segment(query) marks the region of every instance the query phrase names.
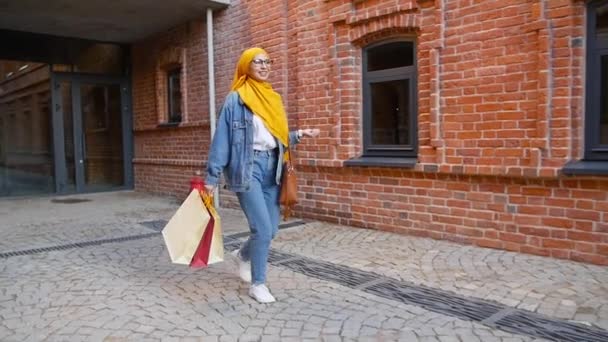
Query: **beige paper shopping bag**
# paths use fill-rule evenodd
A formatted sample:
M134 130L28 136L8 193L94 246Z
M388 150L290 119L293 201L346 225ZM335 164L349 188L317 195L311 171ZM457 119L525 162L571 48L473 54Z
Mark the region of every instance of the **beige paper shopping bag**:
M224 260L224 253L222 231L221 219L214 206L212 197L204 193L201 193L203 202L211 217L207 225L201 240L189 267L196 268L202 268L214 263L220 262Z
M194 189L178 209L162 231L163 237L172 262L179 264L189 265L194 255L205 230L210 219L210 214L204 205L198 190Z

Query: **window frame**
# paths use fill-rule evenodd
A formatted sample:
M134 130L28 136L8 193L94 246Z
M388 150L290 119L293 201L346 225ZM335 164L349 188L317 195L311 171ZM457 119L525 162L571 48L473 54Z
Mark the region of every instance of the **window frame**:
M368 45L362 49L362 105L363 109L362 128L363 142L362 157L399 158L408 158L417 157L418 149L418 101L417 48L415 38L403 37L384 40ZM409 141L407 145L381 145L372 143L372 110L371 87L374 82L375 83L404 80L409 81L409 116L408 120L409 124ZM367 71L368 65L368 51L386 44L394 43L396 42L412 43L413 64L409 66L371 71Z
M587 6L587 37L586 60L587 69L586 76L585 115L585 139L584 159L592 161L608 161L608 144L600 144L600 105L601 77L595 77L601 72L601 56L608 56L608 33L601 39L597 39L596 24L596 13L601 1L590 1Z
M182 68L180 67L168 70L166 74L167 84L166 92L167 96L167 124L178 124L182 122L183 118L183 107L182 103L183 97L183 90L181 86L182 82L181 78L182 78L181 72ZM173 81L176 77L179 79L180 97L179 101L181 110L180 113L175 113L175 104L173 100Z

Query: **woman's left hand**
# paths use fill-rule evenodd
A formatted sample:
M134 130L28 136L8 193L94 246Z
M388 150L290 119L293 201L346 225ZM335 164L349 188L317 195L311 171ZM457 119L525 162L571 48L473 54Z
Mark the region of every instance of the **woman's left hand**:
M315 137L319 135L320 134L320 130L316 128L314 129L304 129L300 130L303 137L304 136L311 137Z

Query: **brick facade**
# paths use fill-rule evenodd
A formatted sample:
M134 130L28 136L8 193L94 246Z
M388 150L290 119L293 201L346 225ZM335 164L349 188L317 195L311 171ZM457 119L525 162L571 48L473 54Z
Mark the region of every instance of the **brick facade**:
M301 201L297 211L302 217L547 256L608 265L608 178L599 176L564 176L560 169L569 161L583 157L585 1L574 0L515 0L493 1L450 0L353 0L267 1L239 0L214 16L217 102L219 108L229 87L236 59L244 48L258 44L268 50L275 63L272 84L284 97L291 127L320 127L321 137L303 142L297 149ZM193 170L204 166L209 138L205 23L199 19L133 46L133 83L135 126L135 177L137 190L184 195ZM344 167L344 161L361 155L362 71L362 47L393 37L410 37L416 40L418 76L418 163L413 169L388 167ZM171 46L184 48L187 62L186 75L188 118L180 127L159 128L154 86L155 68L163 50ZM225 205L236 205L232 194L222 192Z

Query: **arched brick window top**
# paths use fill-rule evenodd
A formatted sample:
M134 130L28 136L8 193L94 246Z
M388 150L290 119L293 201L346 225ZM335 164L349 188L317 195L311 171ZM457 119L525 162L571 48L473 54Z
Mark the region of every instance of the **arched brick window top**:
M172 66L178 66L182 65L185 61L186 53L186 49L181 47L168 47L163 49L159 55L157 63L157 66L161 68L168 69L172 68Z
M402 39L415 40L419 33L416 28L404 27L391 27L383 29L365 33L356 39L351 41L352 44L359 47L364 48L373 44L389 40L395 40Z
M395 15L382 17L370 21L360 25L352 25L349 34L349 39L353 44L361 46L365 44L361 42L370 42L375 37L400 34L410 34L418 32L420 30L422 18L420 14L404 13Z

